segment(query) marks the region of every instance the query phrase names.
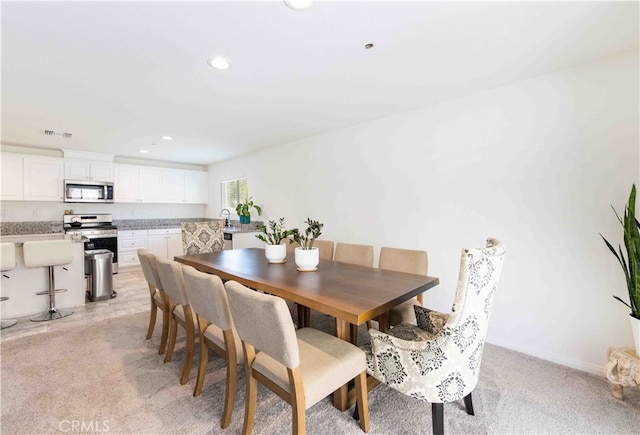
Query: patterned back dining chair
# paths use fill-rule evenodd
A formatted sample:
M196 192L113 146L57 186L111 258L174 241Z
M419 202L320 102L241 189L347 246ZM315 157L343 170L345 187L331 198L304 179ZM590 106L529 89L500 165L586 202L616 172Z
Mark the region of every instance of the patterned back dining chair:
M366 347L368 368L368 373L389 386L411 397L432 403L432 422L434 434L444 434L443 404L464 399L467 414L474 415L471 394L478 381L480 365L491 310L505 255L504 245L496 239L488 239L485 248L463 249L461 257L459 280L451 313L440 313L417 305L414 307L418 326L403 323L391 329L388 334L370 328L371 345Z
M183 251L186 255L215 252L222 251L224 242L224 227L221 221L208 221L206 222L183 222L181 225L182 233Z

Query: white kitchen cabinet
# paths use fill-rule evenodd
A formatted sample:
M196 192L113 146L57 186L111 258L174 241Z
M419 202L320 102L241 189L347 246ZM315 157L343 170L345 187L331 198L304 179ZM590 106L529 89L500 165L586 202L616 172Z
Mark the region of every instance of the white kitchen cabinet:
M165 259L172 260L176 256L183 255L181 228L171 228L167 229L154 229L148 230L148 250L155 255Z
M57 158L34 158L26 157L23 159L24 183L24 190L23 199L27 201L63 201L63 190L64 168L63 159Z
M185 177L185 203L191 203L204 204L208 203L207 174L207 172L199 171L184 171Z
M113 182L114 180L114 165L109 163L101 162L95 162L83 160L77 160L65 159L65 179L82 180L89 180Z
M162 180L163 202L172 203L183 203L184 201L185 183L183 170L167 169L162 169Z
M116 165L115 170L114 192L115 202L133 202L158 203L162 202L162 169L158 168L129 165Z
M147 249L148 243L148 234L147 230L118 230L118 263L119 269L126 267L139 267L140 264L137 252L139 248Z
M1 183L0 200L23 200L23 158L2 153L1 158Z
M207 202L207 195L206 191L207 185L207 173L202 171L195 171L171 169L163 169L162 174L162 180L163 202L170 203L184 203L201 204Z

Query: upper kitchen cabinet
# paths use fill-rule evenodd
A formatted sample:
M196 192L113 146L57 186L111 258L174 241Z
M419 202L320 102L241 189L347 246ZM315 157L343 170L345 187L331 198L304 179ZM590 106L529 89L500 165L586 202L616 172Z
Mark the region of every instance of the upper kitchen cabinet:
M202 204L207 203L207 173L202 171L197 171L170 169L162 169L162 178L163 202L174 203L181 203Z
M88 161L84 160L75 160L65 159L65 178L75 180L88 180L114 182L114 166L112 163Z
M114 193L115 202L135 202L158 203L164 202L162 192L162 169L152 167L118 164L115 168Z
M63 190L64 168L63 159L57 158L37 158L25 157L23 160L23 186L24 188L23 199L27 201L63 201Z
M1 157L1 181L0 200L23 200L23 158L9 155L3 153Z

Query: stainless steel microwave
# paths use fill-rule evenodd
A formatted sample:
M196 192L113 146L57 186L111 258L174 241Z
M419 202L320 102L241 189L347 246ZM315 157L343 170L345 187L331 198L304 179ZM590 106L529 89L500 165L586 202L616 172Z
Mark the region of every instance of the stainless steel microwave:
M114 203L113 189L115 185L111 182L107 182L82 180L64 180L64 202L77 203Z

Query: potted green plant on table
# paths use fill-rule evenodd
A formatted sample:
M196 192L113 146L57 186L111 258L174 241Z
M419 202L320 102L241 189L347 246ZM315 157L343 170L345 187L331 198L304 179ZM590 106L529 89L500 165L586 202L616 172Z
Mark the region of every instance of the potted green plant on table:
M295 262L299 271L316 271L319 263L319 251L317 247L313 247L313 243L321 234L323 224L309 218L304 222L308 225L305 231L301 233L297 228L293 236L293 240L299 245L295 250Z
M267 226L263 224L257 226L257 230L261 233L254 236L265 243L265 255L269 263L284 263L286 260L286 244L282 244L282 240L287 240L297 232L297 229L285 229L285 218L281 217L278 221L273 220L269 221Z
M618 260L623 270L626 280L630 303L627 303L617 296L613 297L618 300L631 309L630 315L636 353L640 356L640 223L635 216L636 187L634 183L631 191L628 202L625 208L623 218L614 210L617 218L622 225L623 229L623 238L626 250L626 258L619 244L618 251L601 235L607 246Z
M261 215L261 207L257 205L252 201L252 197L250 197L244 202L239 203L236 207L236 211L238 215L241 224L246 224L250 223L251 219L250 209L253 208L257 211L258 215Z

